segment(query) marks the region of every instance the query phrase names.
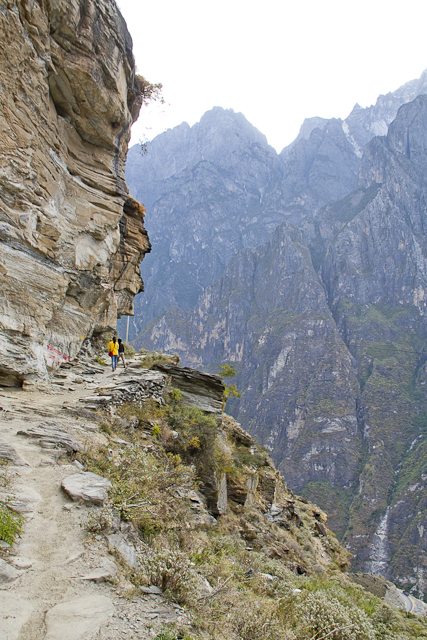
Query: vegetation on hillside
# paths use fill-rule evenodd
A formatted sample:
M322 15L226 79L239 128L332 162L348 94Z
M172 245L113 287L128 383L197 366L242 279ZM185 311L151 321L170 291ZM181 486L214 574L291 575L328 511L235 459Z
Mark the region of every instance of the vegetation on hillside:
M23 519L21 515L13 511L7 504L8 500L0 500L0 539L12 546L18 536L22 533ZM9 461L5 459L0 459L0 488L7 489L10 483L10 478L8 474L8 467Z
M141 546L138 569L125 568L126 576L135 586L128 597L137 598L139 586L157 585L172 600L185 607L190 624L164 629L156 640L260 640L399 640L427 637L427 624L397 611L350 580L345 573L349 556L319 518L320 511L313 505L294 496L277 476L269 458L231 418L224 416L222 423L196 409L183 407L179 390L174 389L163 407L148 401L141 407L131 404L120 407L117 415L104 419L103 431L109 438L108 446L100 446L76 455L86 468L109 478L113 485L108 504L102 508L94 508L88 521L89 534L112 531L118 520L130 524ZM214 520L203 505L210 491L216 493L211 480L225 473L230 488L228 510ZM279 481L281 500L293 505L279 526L269 516L269 493L273 480ZM247 480L258 474L260 491L257 502L246 506L240 496L247 486Z

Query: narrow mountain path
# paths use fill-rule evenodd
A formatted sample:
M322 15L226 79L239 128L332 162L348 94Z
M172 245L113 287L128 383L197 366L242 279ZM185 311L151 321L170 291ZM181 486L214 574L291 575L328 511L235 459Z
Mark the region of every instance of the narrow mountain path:
M85 419L71 418L61 410L62 406L78 406L79 398L94 393L96 389L118 378L108 368L91 376L90 381L64 388L51 395L3 389L0 393L0 442L14 450L15 460L9 464L0 479L0 499L7 501L25 517L23 534L10 549L3 545L2 556L6 562L7 578L0 568L0 640L116 640L120 638L152 638L163 624L177 619L177 610L160 595L142 594L129 600L126 596L134 587L124 579L108 550L107 542L103 536L88 535L85 525L89 507L71 501L61 488L62 479L80 471L55 447L35 441L17 432L48 422L55 424L86 446L91 442L107 444L106 436L97 432L97 425Z

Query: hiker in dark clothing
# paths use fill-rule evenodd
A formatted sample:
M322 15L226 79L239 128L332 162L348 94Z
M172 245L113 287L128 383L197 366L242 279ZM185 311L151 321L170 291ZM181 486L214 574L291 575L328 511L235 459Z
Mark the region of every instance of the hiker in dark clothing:
M118 340L119 348L118 353L118 357L119 361L121 359L123 363L125 369L127 368L126 365L124 354L124 344L120 338Z

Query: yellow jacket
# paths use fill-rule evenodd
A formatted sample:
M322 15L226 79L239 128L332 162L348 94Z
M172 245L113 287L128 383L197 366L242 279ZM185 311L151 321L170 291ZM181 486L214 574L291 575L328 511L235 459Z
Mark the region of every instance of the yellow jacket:
M109 354L110 352L114 355L118 355L119 351L119 345L117 341L115 342L112 341L112 340L108 343L107 347Z

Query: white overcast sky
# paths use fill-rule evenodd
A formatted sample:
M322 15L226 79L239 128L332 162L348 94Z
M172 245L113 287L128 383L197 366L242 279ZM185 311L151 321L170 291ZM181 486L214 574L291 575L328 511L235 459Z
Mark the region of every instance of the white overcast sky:
M304 118L313 116L346 118L356 102L365 107L374 103L378 95L392 91L411 79L418 78L427 66L427 0L218 0L211 2L200 0L116 0L133 38L134 52L138 72L152 83L162 83L166 105L142 107L139 119L132 129L132 145L144 137L150 139L168 128L172 128L184 121L193 126L209 108L219 106L240 112L267 137L269 143L279 151L296 137Z

